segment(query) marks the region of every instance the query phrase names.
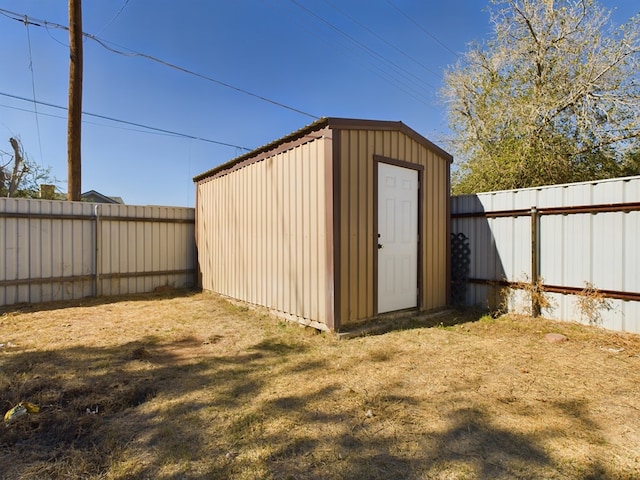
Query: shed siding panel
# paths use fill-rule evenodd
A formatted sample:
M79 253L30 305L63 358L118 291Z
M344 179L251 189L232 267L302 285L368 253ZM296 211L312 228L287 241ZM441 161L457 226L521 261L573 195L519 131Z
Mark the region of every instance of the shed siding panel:
M303 321L325 322L326 289L319 286L327 285L326 271L322 267L326 265L325 175L324 154L326 139L317 139L243 167L230 174L202 181L198 184L199 212L197 240L202 272L202 284L204 289L263 306L289 316L294 316Z
M341 258L339 274L340 296L339 314L343 325L376 316L374 290L374 246L377 234L374 230L374 188L373 182L375 165L374 154L424 166L422 193L423 222L421 234L422 242L422 275L423 295L420 308L426 310L445 306L447 302L447 204L449 200L448 183L449 162L399 131L353 130L341 131L339 178L340 200L340 254Z

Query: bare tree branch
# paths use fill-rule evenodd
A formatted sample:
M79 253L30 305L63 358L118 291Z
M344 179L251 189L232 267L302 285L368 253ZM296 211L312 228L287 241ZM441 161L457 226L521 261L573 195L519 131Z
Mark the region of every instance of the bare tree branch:
M617 175L628 150L640 151L638 129L640 122L640 14L614 31L610 23L610 14L594 0L492 0L491 20L494 26L494 36L484 44L472 46L461 62L445 73L445 85L442 91L448 110L450 128L457 136L452 142L461 174L457 174L458 185L477 185L530 186L592 179L588 175ZM588 159L607 168L590 168Z
M14 197L22 179L27 170L27 169L23 161L23 150L21 144L18 139L11 137L9 141L14 151L13 160L13 167L9 183L7 197Z

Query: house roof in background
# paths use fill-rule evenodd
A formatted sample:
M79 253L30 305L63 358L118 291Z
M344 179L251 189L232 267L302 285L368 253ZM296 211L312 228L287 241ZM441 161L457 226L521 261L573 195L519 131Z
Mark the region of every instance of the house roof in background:
M90 190L81 194L81 200L98 203L117 204L124 204L123 198L116 196L107 196L98 192L94 190Z

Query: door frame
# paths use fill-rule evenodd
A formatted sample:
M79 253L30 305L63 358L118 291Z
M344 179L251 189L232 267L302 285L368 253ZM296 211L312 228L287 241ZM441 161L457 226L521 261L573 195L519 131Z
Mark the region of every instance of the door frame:
M422 165L374 154L373 185L373 227L374 233L372 241L373 257L373 293L374 309L375 315L379 315L378 306L378 243L379 223L378 218L379 214L378 210L379 206L379 182L378 171L379 163L383 163L416 171L418 176L417 195L418 193L417 213L418 217L417 222L418 235L417 266L417 307L411 307L404 310L410 310L421 309L424 297L422 277L423 279L423 247L424 243L423 226L423 179L425 167Z

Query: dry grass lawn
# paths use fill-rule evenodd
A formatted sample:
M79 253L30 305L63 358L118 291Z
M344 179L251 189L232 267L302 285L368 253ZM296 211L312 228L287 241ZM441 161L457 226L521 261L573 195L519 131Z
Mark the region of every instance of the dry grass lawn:
M515 478L610 479L640 478L640 337L572 324L505 316L497 319L459 314L437 318L438 326L407 319L399 329L346 341L283 322L207 294L186 294L177 296L142 296L104 301L92 300L0 312L0 413L24 400L40 405L41 413L25 415L10 425L0 425L0 478L13 479L507 479ZM557 344L543 340L546 332L564 333L570 341Z

